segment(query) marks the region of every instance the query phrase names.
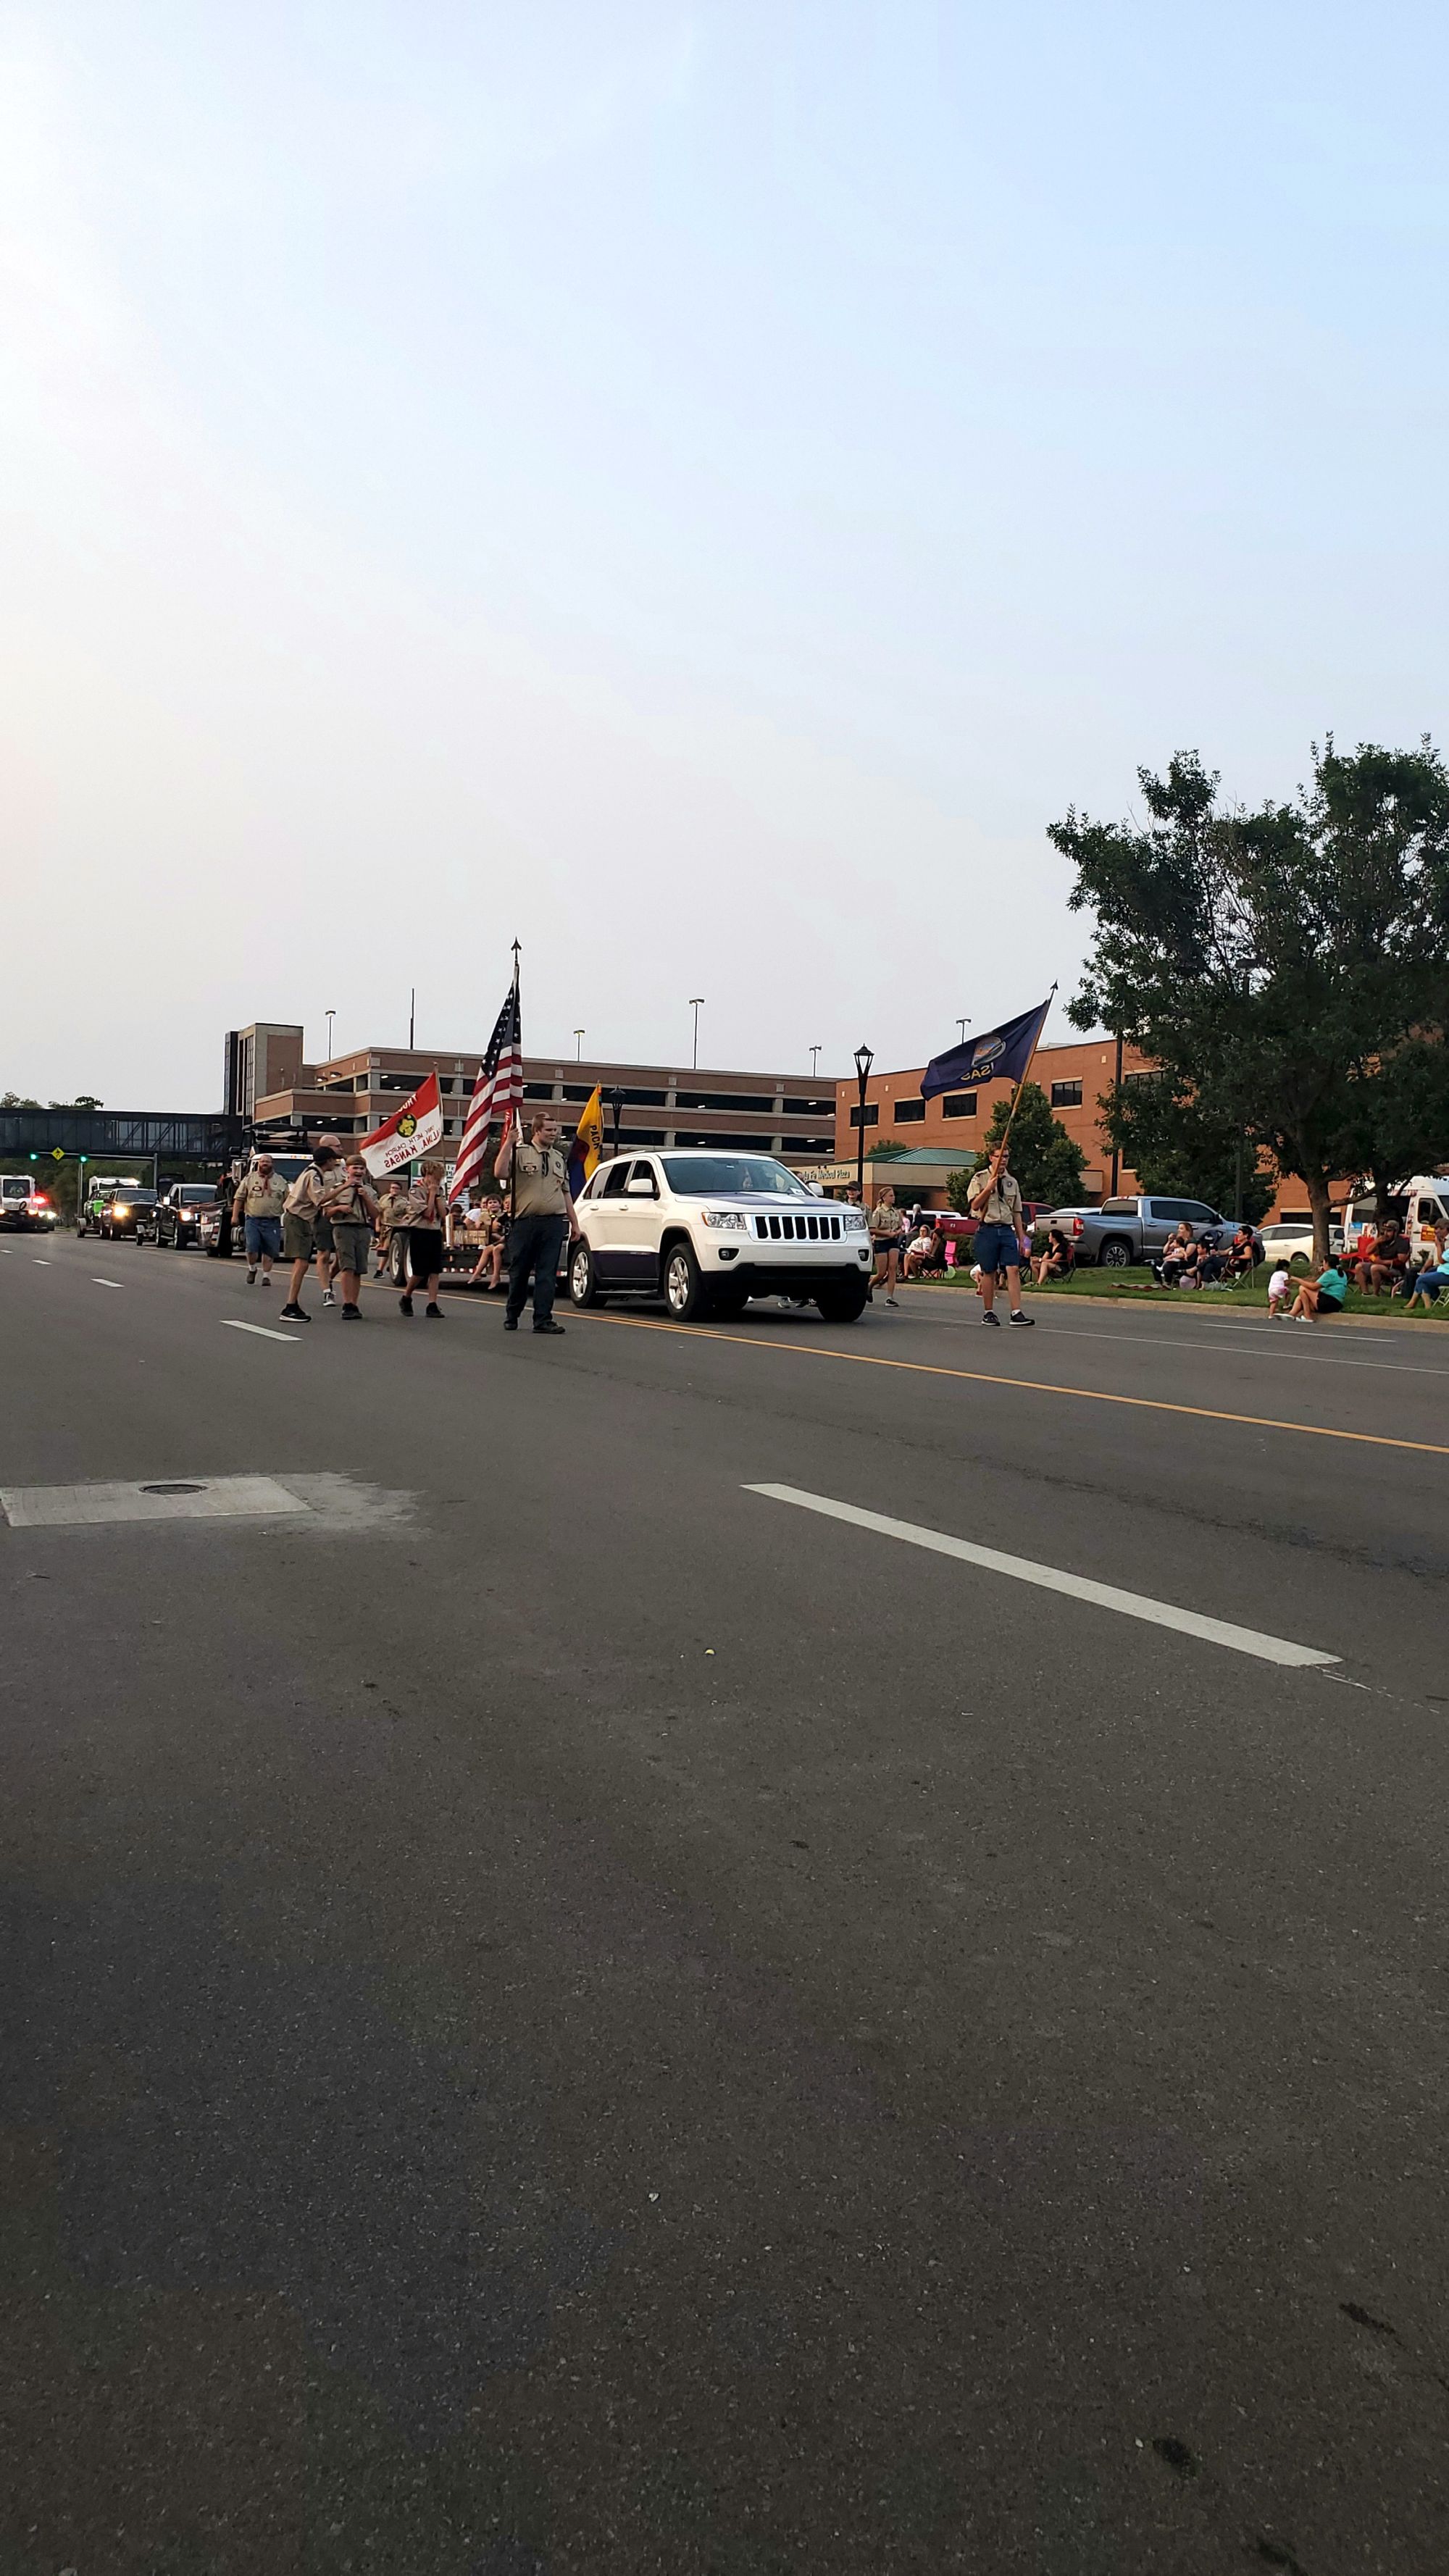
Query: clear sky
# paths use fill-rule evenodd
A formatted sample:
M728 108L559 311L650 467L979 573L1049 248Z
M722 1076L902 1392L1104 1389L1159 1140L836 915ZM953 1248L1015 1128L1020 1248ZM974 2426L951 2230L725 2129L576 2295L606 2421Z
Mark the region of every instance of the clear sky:
M212 1105L226 1026L254 1017L304 1021L310 1045L403 1042L413 982L422 1042L476 1047L493 1021L515 932L524 943L526 1043L676 1061L700 993L702 1062L837 1071L861 1038L902 1064L1071 982L1083 937L1043 827L1069 805L1129 811L1138 767L1194 745L1247 800L1297 783L1315 735L1406 741L1443 729L1449 13L1393 0L1014 0L466 0L49 0L0 10L0 549L4 891L0 1087L135 1107Z

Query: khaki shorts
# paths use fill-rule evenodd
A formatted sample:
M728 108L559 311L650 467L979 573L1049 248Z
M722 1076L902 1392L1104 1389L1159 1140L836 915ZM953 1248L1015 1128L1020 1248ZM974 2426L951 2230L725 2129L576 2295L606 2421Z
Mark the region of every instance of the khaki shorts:
M370 1228L364 1223L333 1219L332 1234L340 1270L349 1274L366 1275L372 1238Z
M310 1260L315 1249L312 1219L299 1213L285 1212L283 1219L283 1256L290 1260Z

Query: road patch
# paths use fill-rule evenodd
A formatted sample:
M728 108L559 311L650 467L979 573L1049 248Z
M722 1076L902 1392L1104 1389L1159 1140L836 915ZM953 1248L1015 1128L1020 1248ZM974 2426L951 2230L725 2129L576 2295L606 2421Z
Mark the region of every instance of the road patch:
M782 1484L747 1485L743 1490L857 1526L1147 1623L1205 1640L1280 1666L1321 1668L1341 1662L1339 1656L1217 1619L933 1530Z
M152 1483L101 1483L32 1488L0 1489L0 1510L12 1528L46 1529L107 1525L119 1522L154 1523L163 1521L310 1515L312 1505L272 1477L253 1475Z

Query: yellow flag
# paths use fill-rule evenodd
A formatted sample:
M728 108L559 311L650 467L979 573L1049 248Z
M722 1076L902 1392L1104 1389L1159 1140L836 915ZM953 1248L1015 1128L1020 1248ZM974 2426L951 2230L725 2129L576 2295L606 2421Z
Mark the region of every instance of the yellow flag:
M601 1153L603 1138L601 1087L596 1085L580 1116L569 1158L570 1193L577 1196L597 1167Z

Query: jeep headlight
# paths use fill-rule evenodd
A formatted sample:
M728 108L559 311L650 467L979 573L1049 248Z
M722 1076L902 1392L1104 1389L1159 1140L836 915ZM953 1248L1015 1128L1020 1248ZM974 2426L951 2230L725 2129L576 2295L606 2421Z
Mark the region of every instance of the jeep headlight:
M853 1233L864 1233L867 1229L867 1220L863 1210L853 1205L848 1205L843 1211L843 1231Z
M744 1233L749 1229L746 1217L738 1211L718 1211L706 1210L702 1212L704 1225L712 1229Z

